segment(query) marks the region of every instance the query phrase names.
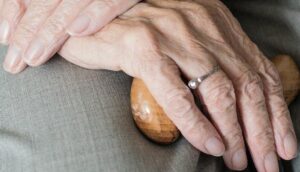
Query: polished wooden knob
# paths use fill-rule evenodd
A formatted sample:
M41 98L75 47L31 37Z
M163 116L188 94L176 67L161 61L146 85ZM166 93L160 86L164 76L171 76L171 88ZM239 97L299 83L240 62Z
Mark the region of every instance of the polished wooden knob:
M173 142L177 140L180 135L179 131L171 120L167 116L161 107L157 103L153 97L150 93L143 81L135 78L133 81L131 89L131 106L134 120L137 126L141 131L145 135L151 140L158 143L164 144L168 144Z
M272 59L272 61L275 65L279 73L283 88L284 92L284 96L286 100L287 104L290 104L295 98L298 94L300 86L300 73L296 63L295 62L290 56L284 55L278 55Z
M131 91L131 106L134 120L137 126L143 134L151 140L155 142L164 144L168 144L172 143L178 139L180 135L179 131L173 123L167 116L161 107L157 103L153 97L150 93L143 81L135 78L133 81ZM284 95L286 100L288 104L292 102L297 95L299 91L300 85L300 76L298 68L296 64L290 56L284 55L278 55L271 60L275 65L279 72L281 80L283 85Z

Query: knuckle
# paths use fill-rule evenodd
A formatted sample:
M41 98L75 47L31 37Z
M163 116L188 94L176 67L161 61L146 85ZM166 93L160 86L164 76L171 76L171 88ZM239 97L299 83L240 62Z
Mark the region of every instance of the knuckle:
M182 133L185 133L191 135L199 135L199 131L201 131L203 136L207 133L209 133L205 131L210 131L211 129L210 123L204 118L203 118L197 117L199 118L194 118L182 120L181 123L183 124L177 126L180 127Z
M168 113L172 114L174 117L179 118L183 118L188 119L188 115L193 114L191 113L193 106L193 97L188 88L186 87L182 88L175 88L171 90L166 91L165 96L165 104L167 108Z
M192 10L198 14L198 16L203 16L207 17L211 16L211 13L209 12L209 8L208 6L204 4L200 4L198 3L197 5L193 5L194 10Z
M279 123L288 124L287 126L290 126L291 125L290 114L290 113L286 104L284 103L279 103L281 104L276 104L278 105L276 111L277 112L271 113L275 116L272 118L276 121L275 122Z
M133 63L136 69L138 70L137 73L139 75L142 77L151 76L155 78L160 78L160 76L167 76L171 71L173 75L179 76L180 72L179 68L178 67L175 62L165 57L159 56L160 55L156 56L152 57L154 58L148 57L142 58L134 62Z
M127 45L131 47L139 48L142 50L149 50L157 49L158 47L156 41L155 33L154 32L149 25L144 22L140 21L137 21L131 28L131 29L126 35L124 38L125 39L124 41L128 44L124 44ZM143 46L137 45L140 44L140 40L143 40ZM139 49L134 49L137 50Z
M240 126L238 122L234 122L236 123L232 124L233 130L232 128L229 130L225 132L224 133L225 142L229 142L227 143L225 144L228 145L231 147L235 147L241 144L241 142L242 144L244 139L242 133L242 132L240 128Z
M61 20L54 19L50 19L48 22L46 29L47 28L45 31L48 33L46 34L51 34L55 33L64 29L63 25L63 21L62 23Z
M260 102L260 99L258 99L259 95L263 95L263 84L261 79L259 75L255 72L251 70L249 70L242 74L238 81L240 86L239 89L239 90L251 100L259 100Z
M208 96L205 104L209 105L207 104L213 105L213 107L208 107L210 113L220 113L233 111L235 108L236 101L234 89L232 82L228 80L225 80L208 91Z
M258 74L252 73L248 73L250 74L246 75L245 84L245 91L250 92L257 91L257 89L262 89L262 83L260 78Z
M44 28L45 28L42 32L45 34L43 35L48 35L48 37L50 37L54 34L56 34L62 32L65 28L65 23L63 19L63 18L52 17L46 22L48 23L46 23Z
M265 86L269 94L273 94L282 95L283 91L283 89L281 84L281 80L278 72L274 64L269 61L270 60L264 59L265 62L261 64L260 70L262 71L261 74L262 72L263 81L265 82Z
M269 142L274 143L274 137L273 132L271 127L268 127L256 132L251 135L247 136L246 137L247 140L254 145L261 145L261 146L265 145L270 146L270 145L274 146Z
M104 10L109 10L110 12L110 14L115 14L117 11L117 7L120 6L120 2L117 2L117 0L97 0L92 3L89 8L90 12L89 14L93 16L95 18L103 17L100 15L104 15L100 12Z
M161 13L161 15L159 19L163 21L164 23L166 22L168 24L174 24L183 22L183 18L181 14L176 10L172 9L163 9Z
M154 39L155 41L155 36L152 30L149 25L144 23L145 22L139 22L137 28L136 26L132 32L134 32L137 38L146 39L148 41L153 42Z
M34 25L26 23L21 23L18 28L21 30L17 30L22 34L34 34L35 32L35 30Z
M35 28L33 23L29 24L30 23L20 23L18 26L18 27L15 33L14 32L13 41L18 44L27 43L28 39L31 39L36 32Z
M106 6L111 7L115 7L118 3L118 1L116 0L102 0L102 1ZM99 1L98 0L98 2L99 2Z
M149 74L154 73L158 74L159 75L168 75L168 73L173 72L173 74L178 74L180 73L178 67L175 62L174 62L166 57L161 56L157 55L159 56L154 56L153 58L149 57L147 59L147 57L142 59L144 65L141 66L144 72L148 72Z

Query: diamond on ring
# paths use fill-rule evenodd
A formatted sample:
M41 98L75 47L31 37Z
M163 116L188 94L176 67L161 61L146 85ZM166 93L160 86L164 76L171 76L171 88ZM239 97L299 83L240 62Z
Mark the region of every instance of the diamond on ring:
M221 68L217 65L217 66L214 67L213 70L206 74L197 78L193 79L188 82L188 87L191 89L195 89L206 79L215 73Z

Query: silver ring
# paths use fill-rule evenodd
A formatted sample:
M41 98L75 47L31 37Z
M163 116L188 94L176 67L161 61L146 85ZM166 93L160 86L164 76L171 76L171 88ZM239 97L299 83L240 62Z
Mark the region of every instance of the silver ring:
M210 72L204 75L197 78L193 79L188 82L188 87L191 89L195 89L206 79L221 69L220 68L217 64Z

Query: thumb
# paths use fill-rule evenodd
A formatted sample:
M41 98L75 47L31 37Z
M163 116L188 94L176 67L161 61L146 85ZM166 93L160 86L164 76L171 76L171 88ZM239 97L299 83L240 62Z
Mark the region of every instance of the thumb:
M138 2L140 1L138 0L96 0L88 6L86 8L82 13L77 16L77 17L71 24L67 29L67 32L72 36L84 36L89 35L95 33L119 15L123 13Z

